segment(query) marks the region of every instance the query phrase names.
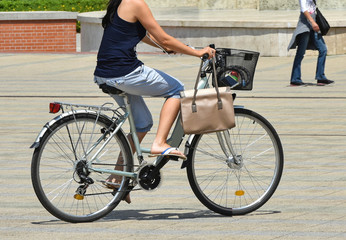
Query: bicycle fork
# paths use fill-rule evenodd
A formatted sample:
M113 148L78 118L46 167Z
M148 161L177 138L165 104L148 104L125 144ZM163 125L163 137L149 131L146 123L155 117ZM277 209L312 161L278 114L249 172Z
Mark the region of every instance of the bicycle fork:
M226 162L228 166L229 167L233 169L238 169L242 168L243 164L243 160L242 155L237 155L235 152L231 142L229 130L224 130L226 131L218 132L216 134L222 150L227 158Z

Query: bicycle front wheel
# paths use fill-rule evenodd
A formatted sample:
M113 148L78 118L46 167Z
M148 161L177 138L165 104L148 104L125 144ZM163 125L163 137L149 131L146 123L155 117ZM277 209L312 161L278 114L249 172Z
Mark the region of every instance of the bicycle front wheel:
M191 142L188 157L187 171L189 182L196 196L206 207L215 212L225 215L243 215L251 212L257 209L267 202L275 191L280 181L283 169L284 159L282 146L278 135L270 123L260 115L250 110L236 108L235 113L236 127L225 131L214 133L200 135L196 135ZM231 148L237 157L231 156Z
M118 180L117 190L109 189L106 185L109 180L110 174L101 172L92 171L91 168L107 169L112 170L117 169L130 172L133 168L133 163L131 151L124 133L120 129L116 134L102 150L94 161L90 161L93 155L99 150L101 145L109 138L109 132L112 121L104 116L89 112L83 113L73 113L62 118L50 126L41 139L40 146L35 149L32 160L31 173L32 183L36 194L41 203L51 214L60 219L69 222L88 222L96 220L104 216L114 209L127 192L129 180L127 177L117 176ZM121 166L118 160L120 157L122 161Z

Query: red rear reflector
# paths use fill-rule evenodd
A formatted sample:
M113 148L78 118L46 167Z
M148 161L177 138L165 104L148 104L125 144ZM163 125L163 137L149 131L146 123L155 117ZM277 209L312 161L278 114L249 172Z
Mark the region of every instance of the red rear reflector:
M50 103L49 108L50 106L50 113L56 113L60 111L61 105L58 103Z

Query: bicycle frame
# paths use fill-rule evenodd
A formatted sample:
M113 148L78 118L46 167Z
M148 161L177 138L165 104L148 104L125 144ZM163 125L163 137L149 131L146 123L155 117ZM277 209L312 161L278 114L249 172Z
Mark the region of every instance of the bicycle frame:
M109 170L94 168L91 166L93 161L96 159L99 154L108 143L110 140L123 125L128 118L130 129L130 133L135 147L137 158L140 164L144 162L143 153L150 153L151 151L150 149L141 147L137 134L131 110L131 106L126 95L127 94L122 94L125 104L125 114L121 120L117 122L117 128L112 132L111 132L110 136L103 144L100 148L94 155L91 159L89 163L89 169L96 172L102 172L133 178L137 178L137 173L130 173L122 171L114 170ZM170 146L175 147L179 147L185 135L180 121L176 121L176 123L171 135L167 142ZM199 85L199 89L206 87L208 81L206 77L201 80ZM155 166L159 165L163 159L163 157L157 157L156 161L152 164ZM91 149L93 149L97 146L95 146Z
M128 119L130 127L130 132L135 148L135 150L139 164L140 165L144 162L143 153L151 153L150 149L141 147L137 134L133 117L131 110L131 106L125 93L118 94L123 97L125 105L124 108L124 114L117 114L118 117L115 121L116 128L109 132L110 135L91 158L88 160L88 168L90 171L107 173L122 176L129 177L133 179L137 179L137 173L133 172L128 172L116 170L111 170L96 168L92 167L93 162L97 159L99 155L109 142L121 128ZM95 113L95 111L91 111L90 108L97 109L97 114L100 115L102 110L115 111L117 110L102 106L97 106L76 104L60 103L60 104L69 106L72 108L72 112L63 113L46 124L39 134L31 148L37 148L40 144L40 139L50 126L60 119L69 115L70 114L75 114L79 112L89 112ZM229 158L233 158L235 161L239 161L238 157L235 155L230 138L226 131L216 133L224 154ZM171 147L179 147L184 138L184 131L180 121L177 121L171 135L167 142ZM208 67L210 59L201 62L200 70L199 75L201 75L196 89L201 89L209 87L207 74L200 74L203 71ZM163 167L168 161L161 157L157 157L153 164L155 166L160 166L159 169ZM101 137L98 141L85 151L85 158L99 145L104 137ZM84 107L90 109L80 110L73 110L73 106L80 107ZM191 142L191 141L195 135L190 135L187 142ZM185 152L186 156L189 153ZM240 107L239 105L234 107Z
M121 94L124 99L127 116L121 121L117 123L117 128L111 135L112 138L115 134L117 130L119 130L126 120L128 118L130 126L130 132L135 148L138 160L141 165L143 161L143 153L151 153L150 149L140 147L139 139L138 139L134 121L132 116L131 107L126 94ZM241 161L235 154L232 145L229 135L225 133L228 131L217 132L218 139L224 153L227 157L235 160L236 162ZM180 121L176 121L176 123L171 135L167 142L170 146L175 147L179 147L184 138L184 131ZM134 178L138 177L136 173L130 173L122 171L113 170L109 170L105 171L101 169L92 168L90 165L90 170L101 172L106 172L112 174ZM200 78L198 84L197 89L201 89L209 87L208 81L208 77L204 73ZM163 162L164 157L157 157L153 164L154 166L158 166L163 167L167 162ZM209 64L209 60L201 62L200 70L199 74L207 68ZM107 143L106 141L99 151L95 154L91 160L91 162L96 158L99 153ZM190 135L188 142L190 142L195 135ZM229 149L229 151L226 150Z

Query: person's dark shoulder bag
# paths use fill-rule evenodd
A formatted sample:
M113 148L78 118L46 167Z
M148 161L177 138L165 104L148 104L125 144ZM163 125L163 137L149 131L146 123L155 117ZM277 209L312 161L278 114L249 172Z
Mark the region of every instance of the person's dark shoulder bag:
M320 29L321 33L323 36L327 34L330 28L330 26L328 22L325 18L321 12L318 8L316 5L316 21L316 22L318 25ZM315 0L314 0L315 6L316 4L316 2Z

